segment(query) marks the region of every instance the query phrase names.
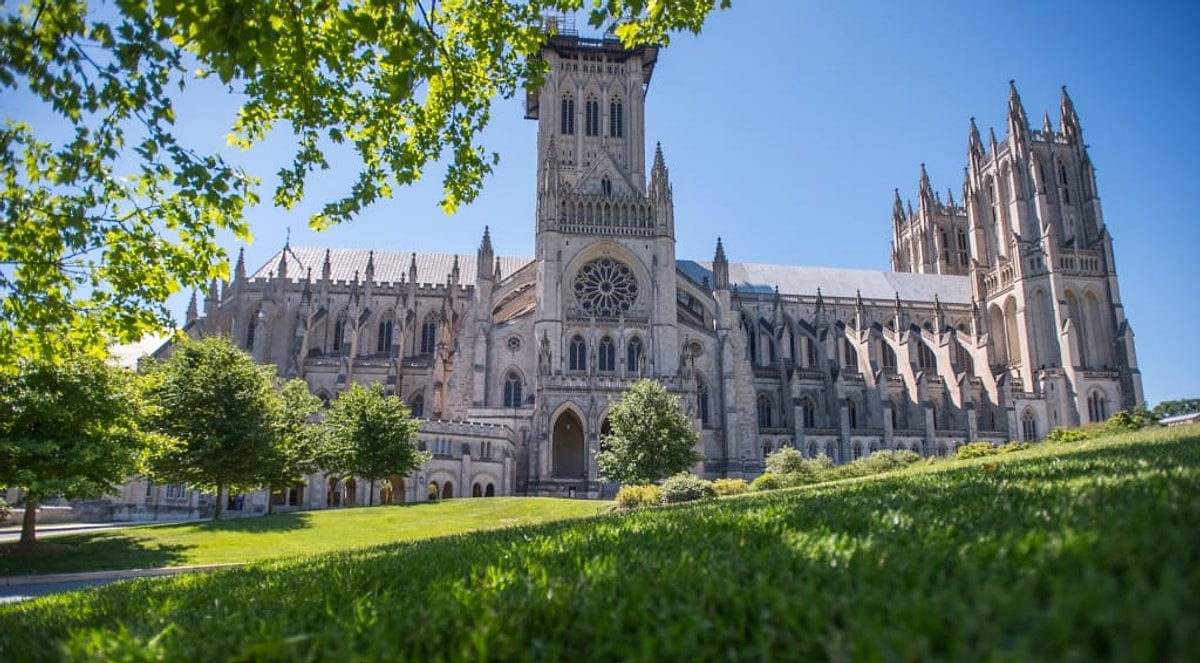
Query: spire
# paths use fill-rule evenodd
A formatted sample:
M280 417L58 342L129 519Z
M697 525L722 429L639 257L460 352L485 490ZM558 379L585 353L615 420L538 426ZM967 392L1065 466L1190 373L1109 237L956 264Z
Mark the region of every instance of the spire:
M244 248L240 248L238 257L235 268L235 281L240 282L245 280L246 275L245 271Z
M477 254L477 280L484 280L493 278L490 268L496 260L490 236L489 228L485 226L483 236Z
M920 209L924 212L931 212L935 197L924 163L921 163L921 172L919 184L919 192L918 201Z
M408 272L409 282L415 286L417 282L417 273L416 254L414 251L411 255L411 259Z
M969 155L973 157L981 157L984 153L984 146L981 139L980 133L975 122L975 117L970 117L969 140Z
M460 277L459 256L455 253L451 271L449 275L450 284L458 284L460 281Z
M1009 80L1010 87L1008 107L1008 130L1009 136L1019 140L1024 141L1027 135L1029 128L1029 122L1019 95L1016 89L1014 80Z
M186 313L186 323L194 322L198 317L198 307L197 294L195 290L192 290L191 297Z
M369 283L374 283L375 277L375 270L374 253L372 249L369 253L368 260L365 270L365 280Z
M1081 130L1079 120L1072 102L1067 92L1065 84L1062 88L1062 92L1060 112L1061 116L1061 128L1067 140L1073 143L1082 143Z
M331 257L331 252L328 248L325 253L322 270L322 279L325 281L330 281L332 276Z
M718 237L716 249L713 261L713 287L718 290L726 289L729 287L728 264L721 239Z
M905 223L907 219L904 213L903 203L899 194L898 188L894 189L893 214L893 221L897 235Z
M500 258L496 256L493 277L494 282L498 283L501 279L501 267Z
M650 191L652 197L665 198L670 194L669 175L662 152L661 143L657 143L653 165L651 170Z
M278 277L281 282L286 282L288 278L287 249L285 244L285 249L281 252L277 270Z
M1049 111L1043 111L1043 125L1042 130L1044 135L1047 140L1052 136L1053 130L1048 112Z

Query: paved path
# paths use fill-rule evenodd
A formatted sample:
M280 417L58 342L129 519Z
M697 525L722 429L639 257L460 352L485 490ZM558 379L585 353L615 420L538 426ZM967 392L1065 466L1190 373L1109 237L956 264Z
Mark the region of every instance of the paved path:
M0 603L13 603L48 594L104 585L123 580L142 577L157 577L185 573L209 571L243 566L239 563L229 563L152 569L135 569L78 573L7 577L0 577Z

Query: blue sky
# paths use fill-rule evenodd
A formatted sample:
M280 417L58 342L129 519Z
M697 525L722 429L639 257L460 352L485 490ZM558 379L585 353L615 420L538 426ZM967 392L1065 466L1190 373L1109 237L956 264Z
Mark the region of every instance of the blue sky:
M1003 138L1009 78L1015 80L1030 119L1039 127L1044 109L1057 127L1060 86L1066 85L1078 111L1097 175L1105 219L1113 236L1123 302L1134 329L1147 402L1200 396L1200 345L1190 338L1200 316L1194 289L1200 281L1200 220L1188 198L1195 185L1200 138L1194 122L1200 97L1200 21L1190 3L1061 2L773 2L737 0L733 9L713 15L701 36L677 36L661 54L647 98L647 151L661 140L674 187L678 257L709 260L719 235L731 261L888 270L893 189L914 200L921 163L925 164L935 189L960 196L969 118ZM536 124L524 119L521 99L497 100L485 144L503 158L478 201L449 218L435 206L440 196L440 172L377 206L352 223L319 234L306 229L306 214L345 184L346 163L310 189L312 204L289 212L263 205L250 212L255 241L246 250L248 269L255 269L282 246L289 227L293 245L471 253L487 224L500 255L532 255ZM205 150L222 145L236 106L221 94L191 95L179 108L183 139ZM267 180L290 153L282 139L234 156ZM186 295L173 306L182 315Z

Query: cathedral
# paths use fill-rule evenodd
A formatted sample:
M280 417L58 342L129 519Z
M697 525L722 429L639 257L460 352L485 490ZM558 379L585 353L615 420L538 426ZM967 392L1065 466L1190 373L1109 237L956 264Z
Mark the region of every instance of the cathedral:
M433 457L417 472L374 487L318 476L276 501L305 508L466 496L514 495L612 497L594 461L607 431L606 411L639 378L656 379L675 395L698 432L704 477L753 477L762 472L766 455L784 446L844 463L882 449L907 449L925 456L948 455L969 441L1038 440L1055 427L1100 421L1143 400L1132 332L1121 303L1113 253L1078 116L1064 88L1057 130L1046 115L1039 130L1031 127L1015 87L1009 89L1007 136L983 138L971 120L961 196L936 193L922 167L915 206L894 196L892 272L732 262L718 237L710 260L677 257L672 185L661 146L648 159L643 106L660 49L624 47L616 40L561 34L549 37L541 53L548 67L543 87L527 96L524 114L538 125L533 256L496 256L486 227L474 255L286 247L252 273L239 257L231 282L213 284L202 303L192 300L184 331L193 336L225 334L284 378L303 378L323 400L334 399L349 383L382 383L420 418L419 444Z

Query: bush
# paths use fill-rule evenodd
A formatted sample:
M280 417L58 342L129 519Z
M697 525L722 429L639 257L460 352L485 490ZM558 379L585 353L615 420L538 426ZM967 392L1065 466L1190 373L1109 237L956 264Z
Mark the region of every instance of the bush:
M800 451L792 447L782 446L778 450L768 454L765 460L766 472L778 476L801 472L806 468L807 462Z
M706 480L683 471L664 480L661 486L661 502L665 504L691 501L714 497L717 494L711 481Z
M1032 445L1028 442L1014 441L1002 445L997 448L997 452L1002 454L1015 452L1031 448Z
M743 479L738 479L718 478L713 483L713 489L718 496L738 495L748 492L750 488L749 484Z
M1104 426L1105 432L1113 433L1126 432L1138 430L1146 426L1150 420L1143 406L1140 406L1132 412L1125 410L1119 411L1114 414L1106 421Z
M1083 441L1092 436L1088 431L1078 428L1071 428L1055 427L1047 437L1046 441L1052 443L1066 443Z
M998 450L991 442L972 442L963 446L957 451L956 456L961 459L965 459L981 457L998 454Z
M0 498L0 522L6 521L11 515L11 509L5 499Z
M751 481L750 488L753 491L762 491L777 490L785 486L778 476L769 473L765 473Z
M615 498L615 503L619 509L631 509L656 505L661 502L661 491L658 486L651 484L630 484L621 486Z

